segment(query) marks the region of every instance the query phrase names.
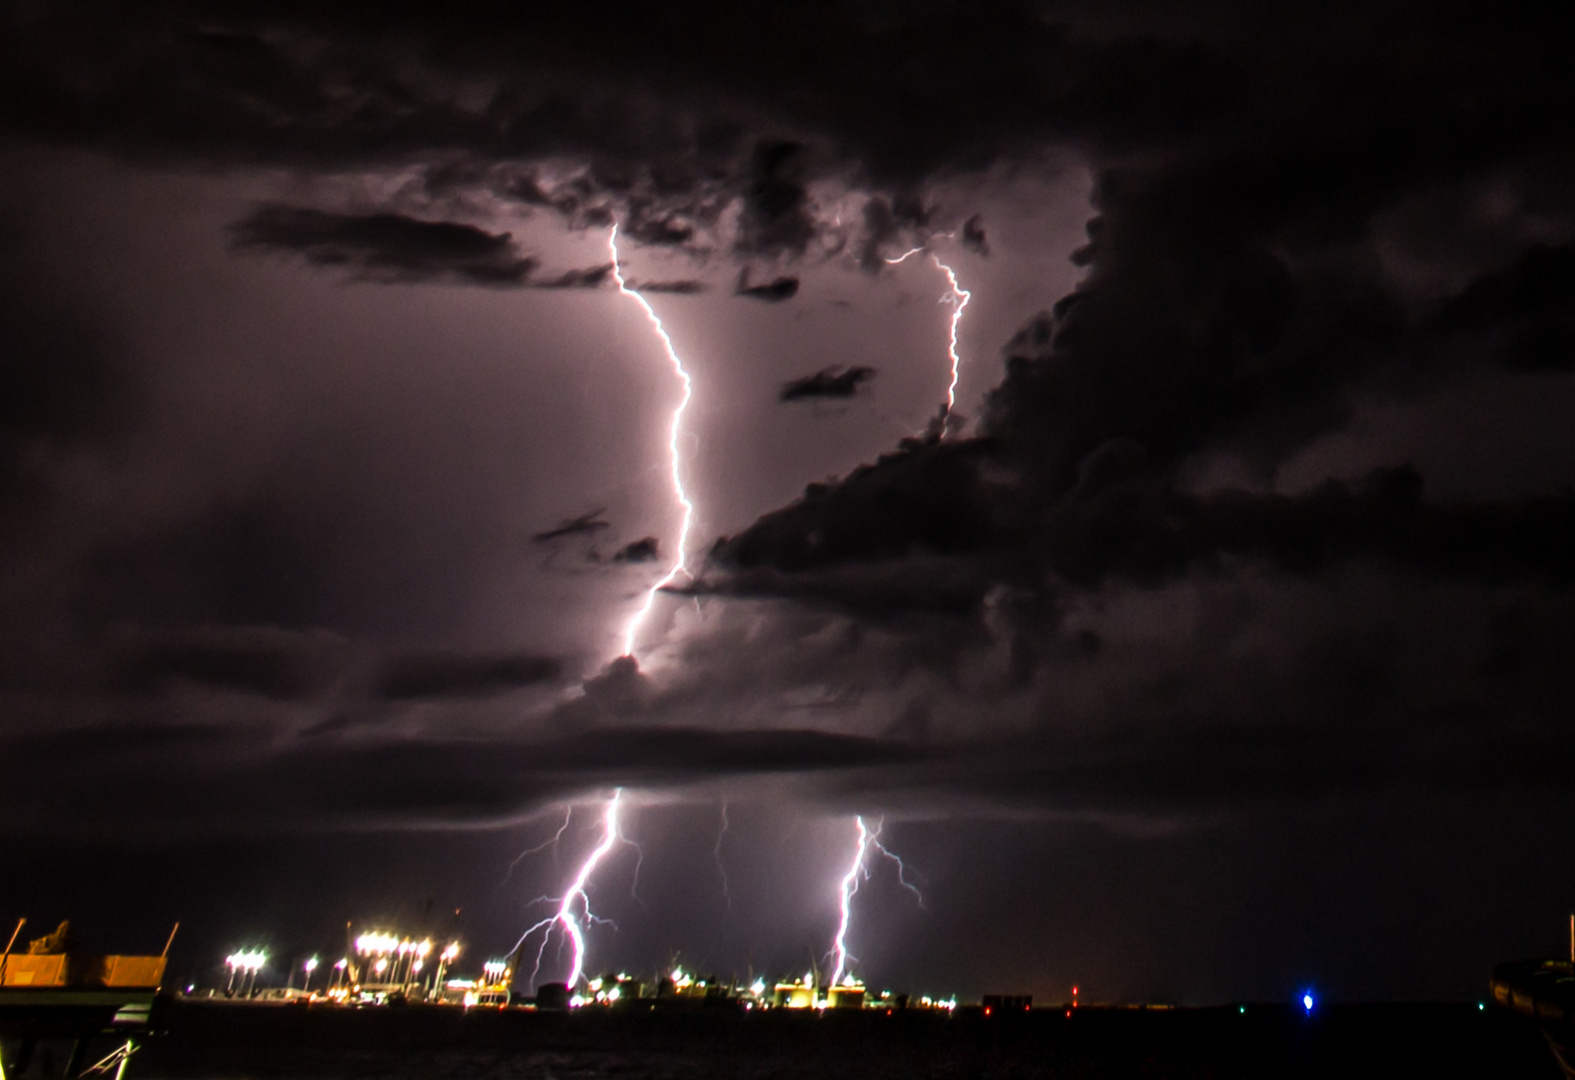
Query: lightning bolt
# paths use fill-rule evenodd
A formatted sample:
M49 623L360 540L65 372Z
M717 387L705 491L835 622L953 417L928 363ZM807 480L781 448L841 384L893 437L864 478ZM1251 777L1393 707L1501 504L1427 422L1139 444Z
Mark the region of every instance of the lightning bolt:
M922 909L923 897L918 888L906 879L906 865L900 857L881 844L879 838L884 822L878 823L872 832L861 815L855 818L858 837L853 859L840 883L840 919L832 950L834 968L829 985L834 987L840 983L851 959L857 959L847 951L846 938L851 920L851 900L858 890L859 882L871 876L866 862L871 847L896 864L900 884L914 895Z
M683 395L672 416L668 440L674 495L683 512L675 560L665 575L647 590L642 603L624 628L622 656L633 657L638 633L652 609L658 592L686 571L688 541L695 509L684 488L679 445L685 412L693 396L693 383L659 317L641 293L631 288L623 276L617 244L617 224L609 231L608 243L613 278L621 295L634 299L648 319L683 386ZM572 946L572 964L566 982L572 989L582 976L586 948L585 934L591 923L600 921L591 909L586 888L599 863L619 843L629 843L618 830L622 791L620 787L605 807L602 839L582 864L577 875L560 900L557 912L527 929L514 948L517 952L538 930L543 932L531 978L534 985L555 926ZM514 864L528 855L558 843L569 824L569 816L551 840L521 854ZM637 862L631 893L638 902L637 886L639 866Z
M953 313L950 323L948 353L951 363L951 378L948 390L943 422L948 419L955 405L955 393L960 374L961 358L957 350L958 338L958 326L964 311L971 298L971 293L961 287L952 268L932 253L931 260L945 274L952 292Z
M870 844L884 857L896 864L899 884L905 889L913 894L920 908L924 908L924 898L917 886L907 880L906 874L908 869L900 856L885 847L879 840L882 825L878 827L870 838Z
M565 807L565 819L551 838L538 845L523 850L510 864L498 888L507 883L513 872L523 860L550 847L554 850L555 860L559 842L568 828L572 817L572 807Z
M585 950L585 931L591 923L600 921L591 909L586 889L590 878L601 861L620 842L628 843L619 832L619 819L622 791L619 787L604 808L602 839L584 861L569 888L560 900L557 912L526 930L515 947L516 951L538 930L545 930L537 954L531 982L535 984L546 948L555 926L560 927L572 947L572 966L565 983L573 989L582 975Z
M683 518L678 540L675 562L665 575L648 590L642 603L625 628L622 655L633 657L638 632L653 607L657 593L686 571L687 545L695 508L684 489L679 442L685 412L692 397L692 381L660 319L645 298L637 291L630 288L622 275L616 240L618 226L614 223L609 235L609 250L612 261L612 273L620 293L638 303L662 343L667 356L683 385L683 395L672 416L669 438L671 469L675 500L683 507Z
M971 292L962 288L952 267L942 262L936 254L930 253L930 260L946 277L951 294L942 298L941 302L953 304L953 310L949 330L948 356L950 361L950 381L947 389L946 400L940 416L942 438L945 432L945 424L955 407L956 390L959 380L962 360L958 350L958 328L964 310L971 299ZM898 265L925 250L922 246L913 248L899 256L884 260L890 265Z
M861 815L856 820L858 838L854 858L840 883L840 921L834 940L832 955L834 967L830 985L835 986L841 981L849 956L846 946L846 936L851 918L851 899L856 894L863 869L869 834Z

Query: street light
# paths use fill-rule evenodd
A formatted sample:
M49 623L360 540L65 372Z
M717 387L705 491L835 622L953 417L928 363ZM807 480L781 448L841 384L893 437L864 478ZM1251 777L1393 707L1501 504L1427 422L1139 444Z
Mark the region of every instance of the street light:
M303 966L305 973L305 980L303 984L303 992L309 992L309 986L311 977L313 973L319 965L319 959L315 955L304 962Z
M434 987L441 987L446 973L449 966L458 955L461 949L457 942L452 942L439 953L439 964L434 979Z
M230 970L230 977L226 993L233 992L236 973L242 974L242 991L246 993L247 985L246 977L250 976L250 988L255 991L256 973L266 964L267 954L262 949L235 952L226 958L226 964Z

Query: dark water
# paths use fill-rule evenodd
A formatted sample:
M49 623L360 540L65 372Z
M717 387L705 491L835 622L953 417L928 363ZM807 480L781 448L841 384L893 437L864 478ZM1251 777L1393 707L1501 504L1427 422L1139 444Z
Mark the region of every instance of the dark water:
M1160 1011L1079 1010L1071 1019L1052 1011L987 1018L976 1014L953 1018L919 1013L735 1014L709 1011L614 1014L584 1010L570 1015L426 1008L363 1010L184 1003L171 1009L165 1036L150 1040L133 1061L127 1080L261 1078L474 1078L478 1080L708 1080L732 1076L803 1080L915 1078L1199 1078L1426 1077L1559 1078L1537 1027L1519 1017L1470 1005L1334 1005L1310 1017L1281 1006Z

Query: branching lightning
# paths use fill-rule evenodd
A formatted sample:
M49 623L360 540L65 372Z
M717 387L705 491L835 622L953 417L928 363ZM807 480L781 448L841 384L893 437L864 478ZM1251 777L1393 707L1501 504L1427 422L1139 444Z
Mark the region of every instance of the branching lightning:
M569 826L572 816L572 807L565 807L565 819L551 838L539 844L524 850L511 861L503 879L499 884L499 888L509 880L514 870L524 859L552 847L556 859L558 845Z
M682 397L673 413L668 437L674 498L682 509L682 524L678 536L675 561L662 578L648 589L640 606L627 623L623 637L623 656L633 657L639 630L653 607L657 593L686 571L688 541L695 509L684 488L679 445L685 411L693 396L693 383L661 321L645 298L630 286L621 273L616 223L609 232L608 242L613 278L621 294L636 301L655 331L683 387ZM602 838L594 850L586 857L572 883L559 900L556 912L527 929L516 945L516 953L537 931L543 931L530 981L534 985L555 927L572 948L572 962L566 982L572 989L582 976L586 949L585 934L591 924L601 921L591 908L586 887L600 863L618 843L632 843L621 835L619 821L623 790L619 788L605 806ZM572 807L554 838L523 853L514 862L550 846L555 850L569 823ZM638 902L637 889L639 866L637 862L631 893Z
M833 972L828 986L837 986L848 969L848 961L855 959L847 950L846 939L851 920L851 900L858 891L860 881L870 876L866 858L871 847L896 864L900 884L914 895L921 909L924 903L922 894L906 877L906 867L901 858L883 845L879 839L884 823L878 823L872 832L865 823L862 816L857 816L855 820L858 836L854 858L840 882L840 919L832 950Z
M616 790L604 809L602 839L581 865L575 878L561 899L556 913L538 922L524 932L516 946L517 951L537 930L544 930L531 980L534 985L555 924L559 926L572 947L572 967L565 981L571 988L577 984L583 971L585 948L585 931L591 923L602 921L591 910L587 890L589 879L605 856L619 843L630 843L620 834L619 821L622 793L621 788Z
M953 269L932 252L930 258L933 264L945 274L950 290L950 295L942 297L942 303L951 303L953 307L949 330L948 356L950 361L950 380L946 395L946 401L941 413L941 431L944 436L946 422L955 408L956 390L960 376L961 358L958 352L958 328L964 310L971 299L971 292L962 288ZM885 261L891 265L901 264L914 255L924 251L924 247L915 247L895 258L889 258Z
M924 898L917 886L907 880L907 875L908 868L900 857L880 843L879 838L881 827L877 826L875 832L870 838L870 843L882 856L896 864L899 884L905 889L913 894L920 908L924 908Z
M609 233L609 249L612 261L612 273L620 293L635 300L640 306L662 343L667 355L683 385L683 395L672 416L669 439L672 479L676 501L683 507L683 517L677 545L675 562L665 575L648 590L642 604L626 625L622 655L633 656L638 632L652 608L658 592L673 581L681 573L686 573L687 545L695 509L683 486L679 441L685 412L692 397L692 381L660 319L651 306L639 292L630 288L622 275L616 240L617 228L616 223Z

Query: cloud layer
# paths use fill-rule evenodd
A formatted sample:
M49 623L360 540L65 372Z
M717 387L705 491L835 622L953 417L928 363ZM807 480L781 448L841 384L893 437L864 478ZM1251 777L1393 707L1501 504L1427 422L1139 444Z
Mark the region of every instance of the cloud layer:
M12 9L0 16L0 119L18 207L0 242L0 693L4 693L4 828L19 836L306 834L316 831L497 825L620 783L651 796L704 799L743 780L814 813L883 812L907 822L1031 819L1090 826L1130 838L1273 830L1295 815L1344 821L1357 807L1548 801L1567 810L1575 459L1575 180L1566 49L1534 20L1459 4L1423 13L1397 3L1327 13L1274 4L358 6L284 1ZM642 289L705 301L706 286L735 281L737 325L785 336L798 320L842 316L870 363L839 363L781 386L779 399L849 398L853 422L890 429L890 448L733 527L660 600L640 664L543 640L592 638L579 624L623 614L674 545L661 510L625 489L606 496L579 459L601 452L632 476L668 436L666 388L641 368L597 367L618 336L592 337L603 309L577 306L611 290L602 232L616 222ZM888 260L915 246L999 265L1017 223L1045 208L981 203L1068 157L1094 175L1079 285L1051 296L1037 279L977 302L1010 305L1019 330L975 419L911 429L878 410L918 361L883 351L872 311L912 295ZM246 294L227 345L251 335L279 355L231 357L203 337L209 313L104 273L95 262L197 250L182 228L219 242L224 262L165 274L195 295ZM167 186L128 219L160 226L160 242L84 226L94 203L86 176L113 169ZM675 311L677 335L714 373L756 362ZM655 435L583 423L585 401L620 395L642 403ZM350 280L314 333L289 337L290 319L323 303L312 282ZM131 767L192 780L121 796L112 779ZM783 410L769 387L757 401L706 399L696 413ZM835 268L866 291L834 310L819 283ZM747 488L767 464L743 455L715 472ZM189 198L193 176L226 177L229 201ZM1416 886L1416 894L1448 891L1446 867Z

